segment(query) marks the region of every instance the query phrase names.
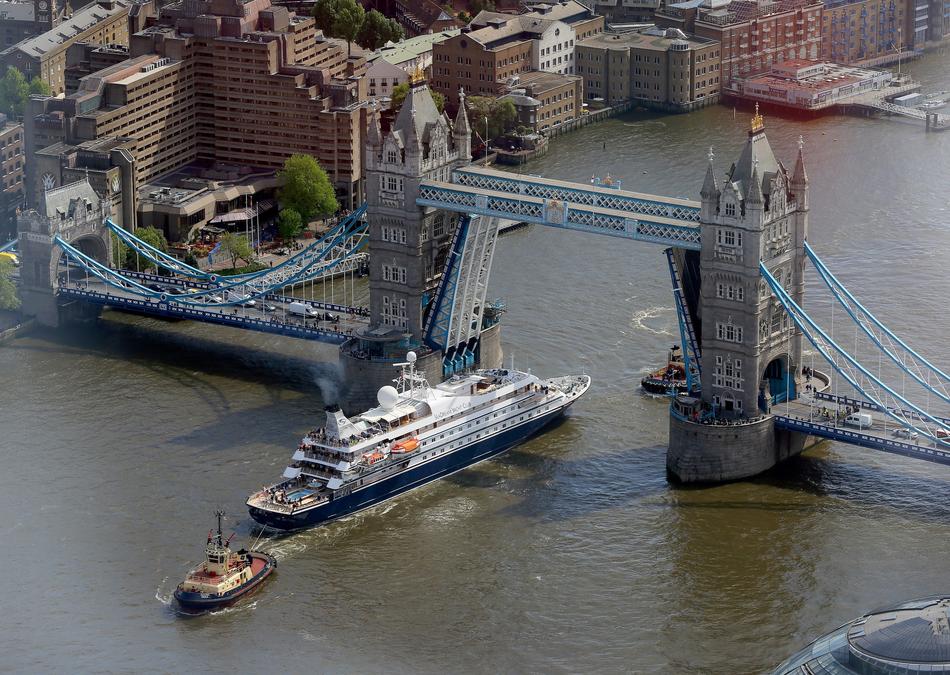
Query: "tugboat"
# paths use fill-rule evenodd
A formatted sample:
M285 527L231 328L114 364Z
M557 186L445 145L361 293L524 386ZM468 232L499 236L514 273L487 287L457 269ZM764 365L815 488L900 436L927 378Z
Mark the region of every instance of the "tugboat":
M673 344L668 353L666 366L651 373L641 380L641 386L647 393L662 395L673 395L687 392L687 381L685 367L680 346Z
M205 552L206 560L190 571L183 582L175 589L174 596L181 607L191 610L209 610L227 606L250 592L262 583L277 567L277 560L268 554L242 549L236 552L230 550L230 540L234 535L224 541L221 526L224 511L215 511L218 522L216 535L209 531Z

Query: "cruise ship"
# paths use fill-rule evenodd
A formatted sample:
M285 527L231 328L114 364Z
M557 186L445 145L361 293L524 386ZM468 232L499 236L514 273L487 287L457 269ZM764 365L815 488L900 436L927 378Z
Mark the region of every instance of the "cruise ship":
M283 474L283 480L248 497L249 514L258 522L284 531L316 526L365 509L494 456L529 438L563 414L591 385L587 375L541 379L532 374L511 369L478 370L454 377L436 386L429 386L423 374L415 369L416 354L409 352L394 386L383 386L378 393L379 406L349 419L335 406L327 406L325 427L311 431L302 440Z

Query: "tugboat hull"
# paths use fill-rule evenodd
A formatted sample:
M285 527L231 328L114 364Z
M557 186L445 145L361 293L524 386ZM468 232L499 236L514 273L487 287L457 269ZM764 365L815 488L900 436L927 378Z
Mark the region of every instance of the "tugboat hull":
M277 560L270 555L260 552L253 551L248 553L252 560L252 569L254 573L250 580L239 586L221 594L192 592L185 591L179 586L174 593L174 597L182 608L195 611L207 611L227 606L250 593L263 583L265 579L273 573L277 566Z

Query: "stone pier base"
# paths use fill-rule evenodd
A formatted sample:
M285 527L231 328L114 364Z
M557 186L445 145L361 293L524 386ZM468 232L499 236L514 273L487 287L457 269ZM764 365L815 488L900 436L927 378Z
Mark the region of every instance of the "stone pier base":
M802 434L774 429L774 419L770 416L747 423L724 426L703 424L688 420L671 412L667 461L667 470L673 477L685 483L720 482L747 478L763 472L788 458L801 453L804 447L806 436Z

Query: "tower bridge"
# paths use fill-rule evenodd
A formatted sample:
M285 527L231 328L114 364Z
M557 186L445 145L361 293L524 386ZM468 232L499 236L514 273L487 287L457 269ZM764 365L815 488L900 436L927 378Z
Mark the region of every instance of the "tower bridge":
M667 469L682 481L719 481L750 477L803 450L809 437L827 438L944 463L950 462L950 424L944 410L931 412L929 402L950 403L950 377L909 347L854 298L808 245L809 189L802 142L790 166L776 159L757 112L739 158L720 174L711 149L698 201L507 173L471 165L470 130L464 100L454 121L439 113L424 81L415 80L397 116L388 124L371 110L366 157L368 196L364 221L362 211L276 269L222 280L181 263L108 224L110 206L83 183L48 192L42 210L22 217L19 230L24 306L42 321L54 323L62 301L122 306L162 316L178 316L341 344L339 357L348 391L344 405L354 411L374 405L377 390L392 379L392 366L411 348L420 356L417 365L435 379L474 367L501 366L500 307L487 297L500 220L524 222L661 245L666 253L690 390L671 402ZM287 304L296 300L280 295L286 285L351 268L365 244L369 251L369 308L309 303L317 311L331 310L346 316L341 326L309 321L280 323L247 309L247 299ZM876 374L804 311L804 272L809 261L851 323L876 349ZM160 281L111 268L111 231L148 260L172 273ZM831 368L830 373L813 372L802 363L803 338ZM900 373L902 386L889 385L879 366L885 360ZM846 416L859 410L875 415L872 424L846 425ZM846 401L828 392L832 375L855 397ZM83 271L78 285L68 276L72 268ZM68 258L63 280L62 253Z

